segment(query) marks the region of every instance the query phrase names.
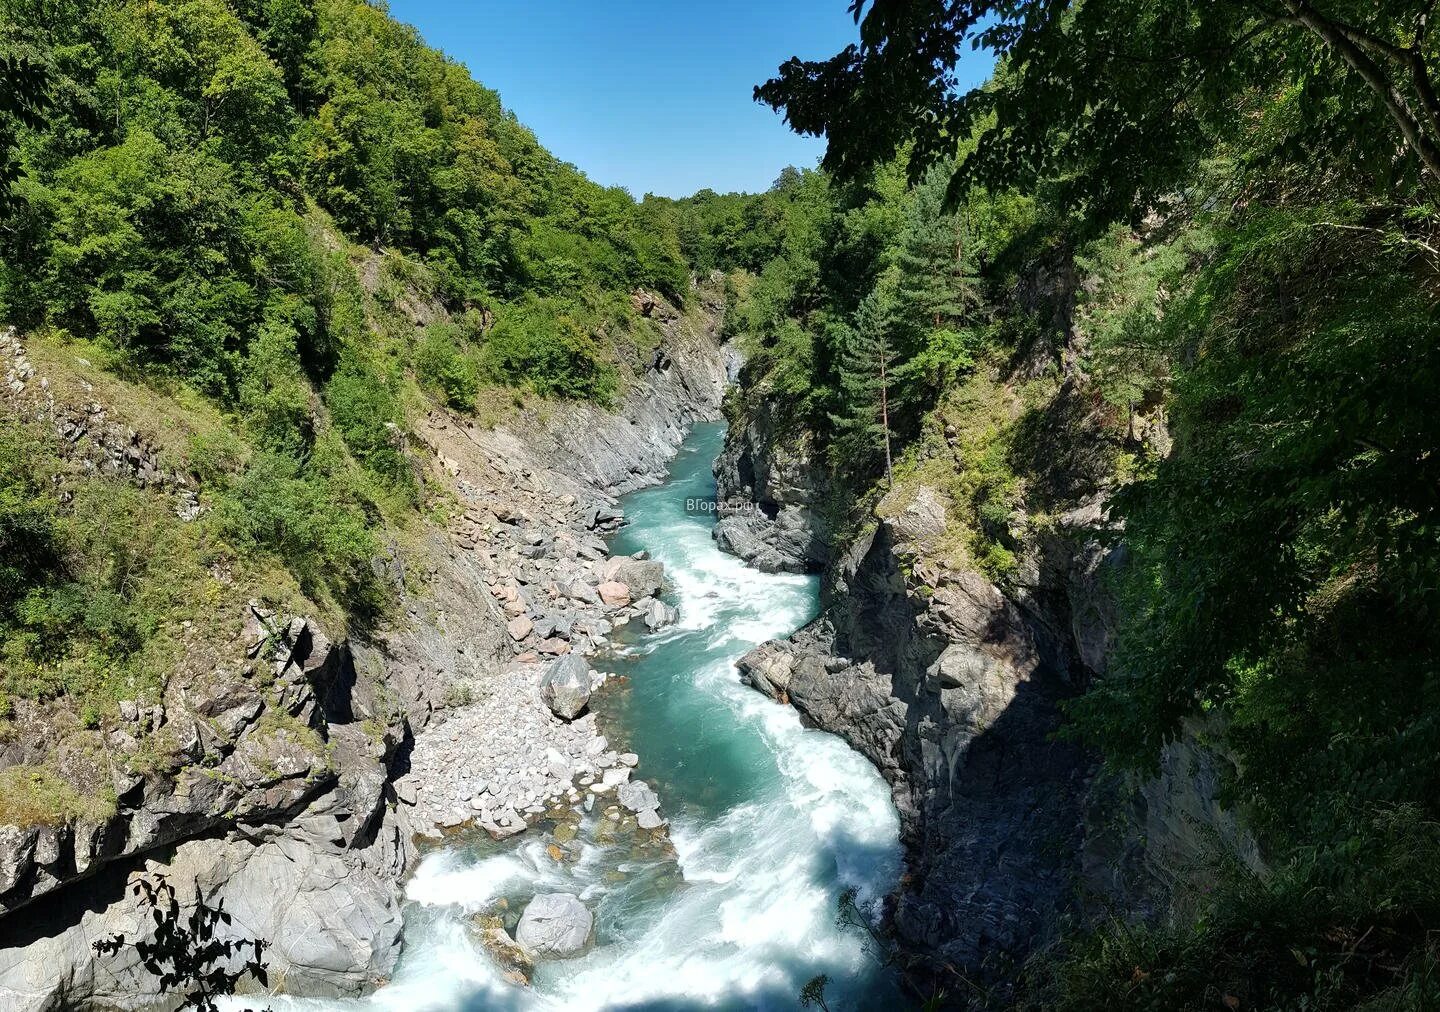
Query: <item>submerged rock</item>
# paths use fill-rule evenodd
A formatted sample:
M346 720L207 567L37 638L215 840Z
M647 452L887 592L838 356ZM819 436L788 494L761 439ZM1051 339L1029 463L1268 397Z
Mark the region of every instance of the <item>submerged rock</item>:
M585 710L590 696L590 678L588 665L582 657L574 654L567 654L554 661L547 670L541 681L541 698L553 713L565 720L573 720Z
M485 916L479 919L478 925L481 943L498 963L506 979L515 984L529 986L534 970L534 959L530 952L506 932L500 917Z
M537 955L550 955L563 958L576 955L583 951L589 940L593 926L593 916L576 895L565 893L537 895L527 906L516 929L516 942Z

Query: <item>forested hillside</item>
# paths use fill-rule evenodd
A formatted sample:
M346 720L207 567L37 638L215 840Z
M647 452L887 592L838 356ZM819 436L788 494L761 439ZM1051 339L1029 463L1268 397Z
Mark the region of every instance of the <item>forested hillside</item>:
M1440 859L1440 639L1436 380L1440 380L1434 149L1440 130L1430 79L1437 61L1427 4L1155 4L1140 0L1081 4L861 4L863 43L825 63L791 63L758 91L799 129L827 135L831 172L792 182L778 257L759 268L732 323L753 345L744 397L776 404L827 451L829 466L872 490L847 517L852 530L907 506L907 488L940 489L954 530L948 560L1022 596L1036 575L1017 571L1017 558L1055 534L1055 516L1098 495L1128 559L1117 584L1122 628L1110 667L1069 707L1066 734L1099 750L1112 770L1143 776L1157 768L1164 745L1206 726L1208 744L1234 760L1221 797L1258 834L1267 870L1217 867L1218 885L1172 924L1140 926L1126 910L1034 962L1030 1000L1046 1008L1424 1007L1434 1001L1440 897L1431 871ZM1003 55L994 81L969 95L952 90L950 68L976 37Z
M1024 968L1015 1000L1045 1008L1421 1008L1440 996L1440 209L1440 106L1430 3L1087 0L1083 4L858 2L863 42L826 62L788 64L757 95L831 145L821 170L787 170L769 192L636 200L556 160L470 73L364 0L0 0L0 329L0 373L0 746L42 719L95 770L119 707L155 697L178 670L208 676L206 642L238 641L237 616L248 600L362 633L394 617L396 549L455 505L414 453L415 420L441 408L480 428L566 399L613 406L656 357L655 295L693 309L697 280L724 275L727 332L747 355L727 410L737 424L767 412L817 456L837 544L938 498L941 561L1018 600L1036 589L1039 547L1078 537L1061 519L1083 510L1116 553L1117 641L1067 703L1063 732L1123 779L1153 775L1168 745L1197 738L1228 760L1219 798L1262 843L1264 870L1229 861L1168 920L1119 909L1082 921ZM0 768L0 825L102 819L117 803L107 775L85 783L28 760ZM977 40L1001 56L995 78L968 95L954 87L957 56ZM165 758L131 741L136 776ZM77 450L88 431L109 457Z
M125 426L162 437L155 468L198 489L204 518L183 524L159 486L121 495L91 476L29 409L9 413L0 430L2 691L26 699L74 698L90 720L167 676L179 659L174 632L182 618L208 628L224 607L205 598L207 568L237 566L233 597L303 595L339 622L373 623L388 607L371 559L433 499L406 449L408 418L437 402L490 421L535 396L613 402L648 358L659 333L631 302L641 288L684 303L692 281L673 206L600 187L544 150L498 98L377 6L361 2L47 2L0 5L1 140L4 162L0 231L0 322L18 328L30 357L18 367L47 376L48 397L92 399Z

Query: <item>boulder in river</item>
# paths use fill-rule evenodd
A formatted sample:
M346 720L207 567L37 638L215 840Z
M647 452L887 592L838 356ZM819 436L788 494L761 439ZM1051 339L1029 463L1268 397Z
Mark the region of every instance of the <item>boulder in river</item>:
M487 916L476 919L482 945L489 951L501 968L507 980L518 985L528 986L534 971L534 962L530 952L507 933L500 918Z
M548 708L556 715L567 721L573 720L581 714L588 704L590 693L590 679L589 668L584 658L576 654L566 654L551 663L541 680L541 697Z
M532 953L564 958L576 955L585 949L593 928L593 916L576 895L566 893L539 894L526 906L516 930L516 941Z
M655 792L643 781L635 781L620 785L618 793L619 802L623 807L632 812L637 813L656 810L659 806L659 799Z
M607 527L616 525L623 520L623 512L611 506L593 505L586 512L584 516L584 524L587 529L592 529Z
M662 602L655 598L651 598L642 606L642 613L645 625L652 631L673 623L678 619L678 611L673 607Z
M657 594L664 588L664 567L661 562L630 557L614 557L606 564L603 574L609 581L625 585L632 599L637 600Z

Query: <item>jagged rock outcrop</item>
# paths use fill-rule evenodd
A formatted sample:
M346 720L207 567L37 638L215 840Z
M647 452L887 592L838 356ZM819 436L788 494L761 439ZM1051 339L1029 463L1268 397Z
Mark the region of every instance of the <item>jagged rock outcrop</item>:
M830 478L803 428L785 424L780 406L762 397L749 415L731 425L722 454L715 463L718 519L713 535L721 548L764 571L819 572L829 561L833 537L825 512L830 493Z
M766 643L738 662L744 681L795 708L869 757L892 784L909 856L909 876L894 910L894 925L904 948L1002 986L1013 982L1015 965L1059 934L1066 919L1126 908L1137 917L1163 916L1178 897L1203 887L1217 846L1259 870L1263 863L1254 839L1216 800L1224 759L1198 730L1167 749L1160 777L1142 782L1097 777L1097 760L1076 745L1056 738L1063 702L1106 668L1117 616L1104 573L1124 563L1123 548L1104 548L1091 534L1105 519L1097 501L1060 516L1056 529L1032 545L1017 582L1003 591L975 570L944 561L945 512L934 508L934 493L921 487L904 510L893 511L850 545L830 573L824 615L788 640Z
M661 300L651 314L661 321L663 339L641 371L617 413L595 405L571 402L539 412L526 411L484 437L495 448L523 446L528 453L581 486L618 496L662 481L669 461L694 422L718 419L727 380L727 365L718 334L724 300L707 285L691 292L699 311L685 316Z
M157 768L134 774L134 764L115 766L116 812L102 822L3 828L4 906L13 915L0 921L0 1006L39 1012L108 1003L121 1008L140 1008L157 998L157 981L136 960L132 943L155 928L124 892L128 877L162 871L186 894L223 899L234 918L233 937L262 937L270 945L272 969L292 994L358 995L390 971L400 951L400 880L414 852L404 814L391 809L387 770L402 729L355 722L364 709L349 694L348 656L308 618L284 620L252 604L243 635L251 666L228 678L224 672L171 685L161 706L121 708L159 733L181 737L182 746ZM131 943L116 954L96 954L90 943L122 933ZM126 731L111 736L124 750Z
M109 772L117 802L115 814L95 822L1 828L0 912L11 912L65 884L100 870L104 865L234 823L261 825L291 819L337 788L345 774L366 775L383 784L385 759L399 742L398 728L377 730L374 756L351 748L342 757L330 742L335 732L355 719L355 704L348 694L348 658L343 647L332 644L312 621L298 616L284 622L252 603L246 617L248 667L213 672L173 683L159 705L122 704L121 713L131 721L109 734L115 760ZM178 747L141 771L138 737L158 734ZM6 750L7 765L24 764L32 750L38 758L49 742L17 738ZM368 819L374 812L374 799L367 799L356 814ZM37 709L21 718L40 727L45 717Z
M133 945L102 958L90 946L98 938L149 930L124 887L129 876L158 871L175 878L175 886L224 900L238 936L265 939L272 983L295 995L358 995L385 978L400 951L399 883L413 856L414 819L489 822L497 836L519 831L542 810L543 789L528 781L494 785L496 810L486 811L474 778L452 783L486 757L434 750L435 791L421 791L410 773L416 735L434 735L456 712L466 713L466 734L447 739L454 750L477 746L475 727L505 721L508 705L534 707L547 733L566 736L556 772L560 795L615 790L638 759L617 757L585 717L570 725L551 717L539 698L539 657L592 653L617 624L645 617L663 578L641 560L623 560L639 607L605 605L598 591L607 557L603 537L620 523L614 496L657 480L692 421L717 418L727 369L718 341L718 302L686 316L658 300L648 312L662 330L661 351L637 374L619 413L572 403L521 413L494 430L437 410L417 427L414 450L429 450L438 480L451 482L462 509L454 521L388 547L372 567L393 586L398 604L383 624L334 643L314 621L251 609L233 643L202 644L205 665L171 679L163 699L126 702L106 753L114 757L162 733L171 747L141 775L124 762L98 769L92 755L75 757L85 791L107 789L94 776L114 777L115 816L46 826L0 827L0 1007L33 1010L148 1007L157 983L135 962ZM18 732L0 750L0 768L26 764L45 753L44 715L21 707L14 716ZM13 362L4 395L50 410L39 379ZM489 691L501 673L525 684L526 693ZM142 467L114 470L117 480L151 481ZM530 624L518 641L506 626L520 616ZM180 510L194 504L191 490L180 487Z
M1037 640L1025 612L975 571L914 567L925 526L908 526L904 517L882 523L851 546L837 566L826 615L787 642L766 644L740 662L742 678L791 703L823 728L839 734L873 761L894 787L910 858L910 880L894 914L897 930L908 945L975 972L1005 956L1021 957L1051 928L1070 901L1072 883L1081 866L1082 803L1092 763L1078 748L1051 739L1059 722L1058 703L1072 690L1067 671Z

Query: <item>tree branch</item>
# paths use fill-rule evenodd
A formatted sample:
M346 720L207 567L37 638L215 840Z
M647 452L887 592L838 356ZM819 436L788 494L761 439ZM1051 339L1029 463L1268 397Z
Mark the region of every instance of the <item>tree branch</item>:
M1381 99L1393 121L1397 124L1407 144L1418 156L1427 170L1436 178L1440 178L1440 148L1429 135L1403 94L1373 57L1339 25L1322 15L1303 0L1284 0L1290 16L1337 53ZM1440 127L1439 109L1427 107L1432 131ZM1428 86L1428 73L1424 81ZM1414 71L1407 58L1406 63Z
M1311 228L1325 228L1362 233L1376 236L1384 240L1414 247L1427 254L1432 258L1432 262L1440 266L1440 250L1421 239L1398 233L1388 232L1378 228L1326 221L1312 222Z
M1138 65L1165 65L1183 61L1225 57L1237 53L1266 32L1275 27L1275 23L1261 23L1233 42L1220 46L1195 52L1181 52L1160 56L1147 56L1107 49L1091 50L1107 58ZM1282 16L1277 21L1284 21Z

